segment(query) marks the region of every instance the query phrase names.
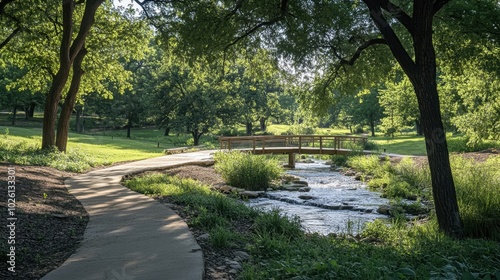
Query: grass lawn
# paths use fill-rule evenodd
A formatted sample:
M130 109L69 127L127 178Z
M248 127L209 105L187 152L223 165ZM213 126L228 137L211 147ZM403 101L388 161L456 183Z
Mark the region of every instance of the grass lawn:
M378 145L379 151L382 152L386 149L386 153L390 153L412 155L426 155L425 146L425 141L423 136L419 136L412 134L405 134L403 135L399 135L394 138L377 136L378 137L369 137L369 141L371 141Z
M77 150L85 154L93 157L102 162L111 163L149 158L163 155L162 150L175 147L174 145L166 143L160 143L160 148L157 147L157 142L141 140L131 139L124 137L115 137L99 135L94 135L70 133L68 143L68 151ZM0 132L5 141L7 139L13 143L25 141L29 145L41 145L41 140L42 130L38 128L8 127L0 126ZM4 134L8 128L8 135Z

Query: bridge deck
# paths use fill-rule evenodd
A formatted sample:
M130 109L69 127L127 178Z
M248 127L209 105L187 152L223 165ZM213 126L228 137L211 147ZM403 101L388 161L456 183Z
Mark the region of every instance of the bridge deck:
M246 152L250 152L254 154L291 154L289 153L298 154L317 154L336 155L334 154L345 155L354 152L350 149L321 148L307 147L267 147L264 149L259 149L247 148L235 149L237 150ZM363 153L367 154L373 152L364 150Z
M360 146L364 146L367 140L367 136L343 136L321 135L285 135L273 136L255 136L233 137L220 137L219 140L221 146L221 150L225 149L230 150L235 149L248 152L255 154L289 154L289 166L293 167L295 164L295 158L294 154L324 154L333 155L337 154L342 155L348 154L352 152L352 147ZM368 154L373 152L367 151L362 152Z

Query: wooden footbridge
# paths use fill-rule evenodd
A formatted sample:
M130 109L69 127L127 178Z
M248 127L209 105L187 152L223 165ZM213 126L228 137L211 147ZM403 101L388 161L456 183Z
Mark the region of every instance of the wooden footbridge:
M352 152L352 147L363 147L367 140L367 136L343 136L321 135L284 135L278 136L273 135L269 136L253 136L219 137L219 141L221 150L231 150L235 149L250 152L254 154L289 154L289 167L295 167L295 154L325 154L329 155L342 154L348 154Z

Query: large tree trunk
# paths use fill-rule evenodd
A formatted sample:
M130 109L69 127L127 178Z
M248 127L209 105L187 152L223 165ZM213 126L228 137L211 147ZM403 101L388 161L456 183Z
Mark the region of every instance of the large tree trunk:
M433 1L415 1L414 14L421 15L414 17L415 27L413 36L415 55L415 75L410 75L409 77L414 87L417 97L421 119L422 130L425 138L427 155L431 174L432 188L436 214L440 229L449 235L460 238L464 235L462 222L460 217L454 182L450 165L448 148L440 111L440 103L437 89L436 60L432 39Z
M127 125L127 133L126 137L129 138L131 138L131 131L132 123L130 115L128 118Z
M59 55L59 69L57 73L53 78L52 84L48 93L45 105L43 122L42 143L42 149L45 149L55 145L55 128L57 116L57 111L62 92L69 76L72 61L70 55L72 34L73 32L73 23L74 1L62 1L63 17L63 33Z
M35 102L31 102L30 106L29 107L28 114L28 118L33 118L34 116L34 112L37 104Z
M420 117L415 120L415 126L417 135L422 136L423 136L423 133L421 123L422 121Z
M192 145L197 146L199 145L199 141L201 137L203 134L204 133L200 133L198 129L194 129L191 133L193 137L194 143L194 144Z
M252 122L247 122L245 123L246 131L246 135L248 136L252 135L252 130L253 126Z
M169 136L170 128L171 127L166 127L164 131L164 136Z
M66 152L68 138L69 126L70 121L73 110L75 104L81 81L84 72L81 67L84 58L87 52L84 46L79 52L74 61L73 66L73 74L71 84L66 96L64 104L60 114L57 131L56 141L56 145L59 151Z
M371 132L371 136L374 137L375 137L375 122L372 120L370 121L369 122Z
M422 128L425 138L428 161L430 169L433 195L436 214L440 228L450 236L463 237L463 227L459 212L454 183L450 164L446 138L443 127L440 113L437 89L430 81L425 81L427 84L416 84L414 87L419 99L419 109L422 116ZM422 81L427 80L424 76Z
M460 217L455 189L450 165L448 149L440 112L439 96L437 91L436 72L436 59L432 39L432 28L434 15L447 1L419 0L413 2L413 11L411 17L401 11L398 19L405 27L412 36L413 42L414 62L402 44L399 38L385 18L380 5L387 5L385 1L369 0L363 0L370 10L371 17L383 36L392 53L412 83L417 96L420 114L422 121L422 130L425 137L427 154L430 170L434 202L439 228L448 235L459 238L463 237L463 225Z
M42 140L42 149L48 148L55 145L56 140L55 131L58 105L65 85L69 77L71 67L77 55L80 51L91 28L95 21L94 15L99 6L103 3L104 0L86 0L85 9L80 26L80 29L76 37L72 42L73 25L74 1L70 0L62 0L63 20L63 33L59 55L59 69L57 73L53 78L52 84L47 96L44 113Z
M267 128L267 126L266 121L267 123L267 118L262 117L259 119L260 127L261 132L266 132Z

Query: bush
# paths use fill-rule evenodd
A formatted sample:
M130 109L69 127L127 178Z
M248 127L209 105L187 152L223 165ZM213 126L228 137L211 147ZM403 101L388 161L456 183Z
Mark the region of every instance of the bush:
M367 141L364 145L364 150L377 151L379 150L379 147L375 142L371 141Z
M218 130L216 134L222 136L236 136L238 135L238 131L237 127L224 126Z
M302 124L294 124L296 125L292 125L286 132L285 135L312 135L316 133L316 128Z
M332 155L331 158L332 163L337 166L345 166L347 165L348 157L349 156L343 155Z
M359 134L364 133L364 130L362 126L355 126L353 130L355 132L353 133Z
M216 163L215 168L222 176L227 183L232 186L249 190L265 190L270 187L271 181L278 179L283 172L283 169L277 159L270 159L264 156L246 154L238 151L232 151L234 152L222 153L217 153L214 157Z
M389 172L392 168L390 162L386 162L381 165L379 157L375 155L369 156L354 156L349 158L348 162L348 166L365 173L377 177L383 177L384 172Z
M463 152L472 152L481 151L485 150L489 148L495 148L499 146L500 144L498 141L486 140L476 143L472 143L465 137L455 137L453 138L449 138L447 139L448 149L450 152L462 153Z

